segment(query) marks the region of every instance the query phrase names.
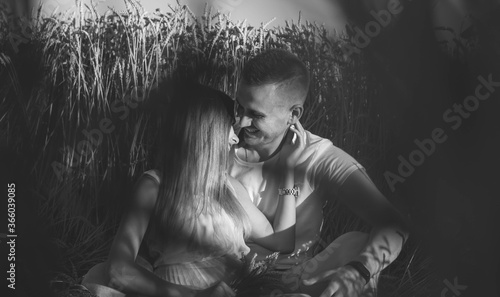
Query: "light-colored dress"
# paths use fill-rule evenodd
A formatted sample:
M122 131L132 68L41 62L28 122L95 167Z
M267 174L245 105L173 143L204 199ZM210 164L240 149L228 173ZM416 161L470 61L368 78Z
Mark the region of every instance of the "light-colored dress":
M192 235L199 246L195 249L189 248L187 243L179 240L175 241L164 238L155 233L155 227L151 220L144 238L150 262L146 261L142 256L138 255L136 259L137 264L152 272L161 278L171 283L185 286L200 291L200 296L205 296L203 292L208 292L222 281L228 284L236 277L243 264L240 259L250 251L249 247L245 244L243 232L236 225L233 219L224 211L202 213L195 221ZM94 294L100 297L125 297L125 294L107 286L104 263L100 263L92 268L83 279L82 284ZM150 170L143 173L143 176L149 177L159 185L161 178L158 170ZM234 188L228 183L230 195L227 199L236 199Z
M152 269L155 274L169 282L189 287L195 289L206 289L216 284L222 280L228 282L241 267L240 258L251 250L245 243L243 233L235 224L233 219L224 211L216 213L204 212L196 219L192 235L199 244L196 250L189 250L187 242L179 241L170 241L165 238L161 238L154 232L148 232L145 238L150 256L153 260ZM143 173L160 184L160 173L156 170L150 170ZM234 190L228 182L231 196L227 199L236 199ZM217 234L223 234L223 236L215 236L215 230L218 230Z

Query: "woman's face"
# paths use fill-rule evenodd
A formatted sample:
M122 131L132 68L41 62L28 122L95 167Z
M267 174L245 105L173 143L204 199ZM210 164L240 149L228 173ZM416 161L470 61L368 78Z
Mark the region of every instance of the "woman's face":
M233 127L231 126L230 128L228 140L228 146L230 150L231 146L237 144L239 142L239 138L238 137L235 133Z

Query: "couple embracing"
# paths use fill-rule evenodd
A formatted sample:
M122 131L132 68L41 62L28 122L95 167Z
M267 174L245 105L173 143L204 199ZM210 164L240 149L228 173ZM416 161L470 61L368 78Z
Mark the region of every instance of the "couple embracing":
M122 219L107 261L91 268L82 283L98 296L234 296L235 292L228 286L240 270L243 257L253 257L256 253L258 261L275 252L280 252L275 269L283 271L281 281L287 292L266 292L267 296L317 296L326 297L375 296L378 274L397 257L407 237L404 219L378 190L357 161L327 140L304 130L300 122L309 86L308 69L296 56L284 50L269 50L256 56L245 65L235 101L222 92L198 85L177 93L170 103L161 134L163 142L155 169L145 172L137 182L130 207ZM340 236L315 256L311 247L318 242L323 219L322 207L330 199L338 199L372 227L370 233L350 232Z

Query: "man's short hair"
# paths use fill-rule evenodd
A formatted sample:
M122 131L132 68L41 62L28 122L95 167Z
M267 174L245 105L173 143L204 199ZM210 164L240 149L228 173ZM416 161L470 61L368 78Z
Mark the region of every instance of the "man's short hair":
M268 84L277 84L281 89L293 91L299 98L296 98L303 103L307 96L310 80L308 70L303 62L295 55L285 50L279 49L270 49L259 54L252 59L248 61L243 70L242 77L244 84L251 86L258 86Z

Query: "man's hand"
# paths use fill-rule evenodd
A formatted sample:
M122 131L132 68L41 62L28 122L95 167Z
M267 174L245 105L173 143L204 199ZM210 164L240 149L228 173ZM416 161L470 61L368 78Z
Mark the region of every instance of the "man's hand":
M366 282L364 278L360 275L358 271L352 267L348 266L343 266L337 269L327 271L315 277L309 279L303 280L304 285L312 285L318 282L323 281L330 280L329 284L320 296L321 297L357 297L361 296L361 294Z

